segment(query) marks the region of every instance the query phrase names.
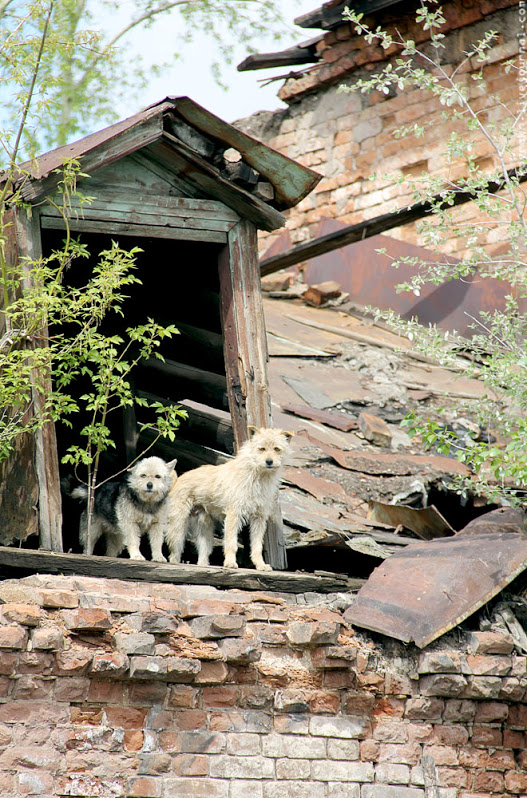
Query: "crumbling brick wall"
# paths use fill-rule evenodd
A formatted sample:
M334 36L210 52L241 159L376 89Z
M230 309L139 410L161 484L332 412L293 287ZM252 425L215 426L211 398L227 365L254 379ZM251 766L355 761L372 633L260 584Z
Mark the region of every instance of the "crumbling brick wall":
M527 794L527 756L525 752L527 659L514 653L510 636L487 632L456 636L423 652L384 639L375 641L349 626L345 619L349 595L289 595L75 577L36 576L0 583L0 695L0 795L4 798L21 795L168 798L399 798L467 798Z
M240 122L241 127L276 149L323 174L324 178L310 195L288 213L288 230L293 244L317 237L320 220L337 219L344 224L355 224L406 206L414 200L409 184L397 185L396 179L404 174L417 178L425 172L435 178L459 180L464 177L464 167L447 167L443 156L446 142L452 131L467 131L463 122L452 120L452 114L429 92L408 88L382 93L339 93L339 84L352 85L357 78L366 78L393 55L394 48L385 50L357 35L350 24L345 24L326 34L318 46L322 62L303 76L287 80L278 94L290 107L273 113L262 112ZM490 29L498 31L498 37L483 72L485 87L481 90L472 78L480 65L473 59L464 67L462 77L475 111L486 112L480 117L489 126L508 119L507 105L516 109L519 99L519 80L516 72L504 73L504 62L517 56L521 23L517 0L450 0L442 4L447 21L442 30L445 35L444 66L448 73L459 64L464 52ZM429 35L415 23L415 6L402 8L400 4L377 15L373 23L413 39L424 46ZM481 135L474 135L474 157L483 172L495 170L499 165L488 141ZM500 230L497 226L480 233L480 243L485 245L490 255L504 250ZM415 244L423 243L414 224L390 231L390 236ZM460 225L477 223L478 212L472 203L455 212ZM454 234L440 250L461 257L465 246L464 240ZM424 134L397 138L395 130L414 123L425 126ZM524 149L519 143L507 156L509 166L520 165ZM264 252L279 234L262 234L261 248ZM489 100L489 93L496 94L499 105Z

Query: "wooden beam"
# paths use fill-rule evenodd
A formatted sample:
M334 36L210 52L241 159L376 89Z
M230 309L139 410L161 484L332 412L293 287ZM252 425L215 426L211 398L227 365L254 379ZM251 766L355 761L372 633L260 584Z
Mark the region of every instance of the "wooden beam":
M444 197L438 193L431 201L417 203L407 208L400 209L341 229L293 247L285 252L262 260L260 264L261 275L263 276L335 250L356 242L414 222L432 213L433 209L439 204L444 208L457 206L474 200L474 193L469 191L459 191L453 195L453 201L451 205L444 204ZM509 170L509 176L518 176L520 182L527 182L527 164ZM486 190L490 193L496 193L504 188L504 181L489 181Z
M35 431L35 464L39 493L38 501L40 544L41 548L53 551L62 551L62 511L57 443L54 423L50 421ZM31 214L22 208L18 208L14 215L19 263L25 275L23 289L31 288L32 280L27 263L37 261L42 255L38 209L33 208ZM32 412L36 415L43 412L46 398L52 391L51 376L34 373L32 380L32 397L33 401ZM44 341L47 337L45 329L42 336Z
M352 579L340 574L319 576L306 573L263 572L250 569L229 569L221 567L200 567L192 565L181 565L76 554L50 553L19 548L0 547L0 570L4 576L17 576L30 573L70 574L103 578L177 584L200 584L229 589L260 590L293 593L315 592L322 593L340 592L359 589L366 580Z
M188 398L224 409L228 409L227 385L225 376L170 360L161 361L154 358L150 358L139 363L137 367L135 382L138 391L147 387L154 393L162 393L165 397L175 401ZM163 382L164 392L159 391L159 378ZM148 385L145 384L145 374L148 374Z
M247 426L266 427L272 426L270 398L268 389L267 366L268 356L257 252L256 227L248 221L242 221L229 231L229 248L221 253L219 266L220 270L220 291L228 392L235 439L237 448L247 439ZM280 510L278 502L276 511L268 526L265 544L268 560L274 569L283 569L287 567L286 551L283 536Z
M100 233L110 235L118 234L138 237L159 238L174 240L188 240L224 244L227 240L227 232L194 229L169 226L163 219L163 224L149 224L96 220L70 218L67 223L70 230L77 232ZM42 229L52 229L65 230L66 226L62 217L42 216Z

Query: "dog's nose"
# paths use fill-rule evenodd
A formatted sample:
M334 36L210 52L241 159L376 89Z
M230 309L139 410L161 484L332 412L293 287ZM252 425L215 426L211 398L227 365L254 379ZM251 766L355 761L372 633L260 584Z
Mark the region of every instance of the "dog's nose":
M153 483L152 482L148 482L146 486L147 490L151 491L153 487Z
M272 458L267 458L265 462L267 467L272 467L274 464L274 462Z

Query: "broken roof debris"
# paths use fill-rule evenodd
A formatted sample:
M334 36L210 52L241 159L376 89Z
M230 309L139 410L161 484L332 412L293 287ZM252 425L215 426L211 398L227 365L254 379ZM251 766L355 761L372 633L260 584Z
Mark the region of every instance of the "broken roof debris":
M458 475L468 475L468 468L455 459L423 452L397 425L408 411L437 395L451 401L453 427L458 423L476 433L473 423L459 415L459 397L477 399L485 392L482 382L464 375L464 360L460 356L457 374L412 351L410 341L374 323L359 309L349 304L344 308L308 308L297 299L290 302L267 298L264 302L268 332L293 345L301 343L306 352L291 349L283 354L271 349L269 369L274 423L295 429L292 466L287 470L281 492L285 539L290 559L298 568L323 558L323 567L346 571L353 577L367 577L346 615L350 623L423 647L463 621L497 594L527 567L527 545L522 512L505 508L468 520L493 508L480 498L464 509L462 500L448 486ZM324 355L311 354L318 347Z

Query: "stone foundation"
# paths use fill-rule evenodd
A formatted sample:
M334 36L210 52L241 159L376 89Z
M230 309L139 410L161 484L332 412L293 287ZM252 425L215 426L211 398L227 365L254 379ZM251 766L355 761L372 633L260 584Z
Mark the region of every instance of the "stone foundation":
M0 707L0 795L4 798L23 795L170 798L427 798L472 798L527 795L527 756L525 752L527 659L514 653L510 636L491 632L454 633L423 652L380 638L376 641L345 622L350 595L288 595L74 577L36 576L0 583Z

